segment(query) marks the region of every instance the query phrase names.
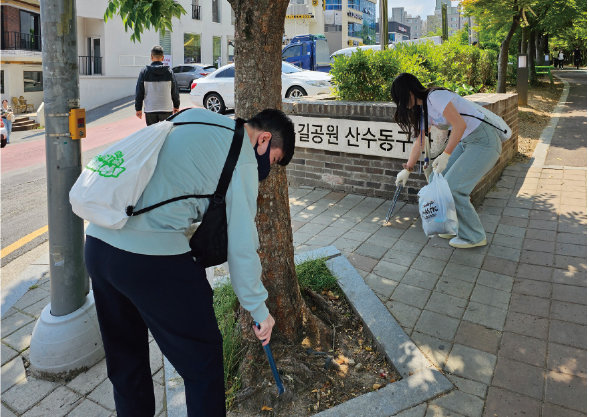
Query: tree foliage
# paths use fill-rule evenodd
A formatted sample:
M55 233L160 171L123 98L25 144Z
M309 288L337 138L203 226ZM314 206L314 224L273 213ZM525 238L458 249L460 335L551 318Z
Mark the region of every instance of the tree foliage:
M135 42L140 41L141 34L146 30L153 29L162 33L166 30L172 31L172 21L174 17L178 19L187 12L177 1L173 0L110 0L104 15L104 20L107 21L117 15L121 17L123 22L125 31L131 30L131 40Z

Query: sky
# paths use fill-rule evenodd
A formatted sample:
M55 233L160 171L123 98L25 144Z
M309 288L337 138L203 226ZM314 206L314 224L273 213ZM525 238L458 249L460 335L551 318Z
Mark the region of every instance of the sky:
M404 7L406 12L415 17L419 14L423 20L428 15L433 15L436 3L436 0L388 0L389 10L393 7ZM452 6L456 6L458 3L458 1L452 1ZM377 11L378 9L378 3L377 5Z

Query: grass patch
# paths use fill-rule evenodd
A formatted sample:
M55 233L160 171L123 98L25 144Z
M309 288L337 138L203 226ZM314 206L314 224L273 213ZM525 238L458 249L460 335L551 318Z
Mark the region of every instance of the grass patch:
M29 288L29 290L31 290L35 289L39 287L37 284L33 284L35 285L31 285Z
M241 358L241 336L240 331L237 325L237 310L238 300L229 282L214 289L213 296L213 304L216 318L223 340L223 357L226 397L226 408L230 409L236 394L241 385L241 380L238 372L238 368Z
M316 293L320 293L323 291L331 291L335 293L341 294L341 290L336 279L326 266L326 258L322 258L318 259L306 261L296 266L296 273L301 289L310 289Z

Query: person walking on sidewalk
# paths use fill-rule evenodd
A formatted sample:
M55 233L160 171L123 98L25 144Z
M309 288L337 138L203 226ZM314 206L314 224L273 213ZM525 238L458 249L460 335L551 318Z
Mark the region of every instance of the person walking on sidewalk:
M142 69L137 80L135 100L135 104L136 116L141 119L143 111L145 114L145 118L147 126L162 121L174 113L178 112L180 105L180 99L179 92L175 76L171 68L163 64L164 56L164 52L162 46L156 45L151 49L151 57L152 63Z
M559 50L558 55L558 67L559 69L563 69L564 59L565 59L564 54L562 50Z
M225 397L222 340L213 309L213 292L206 278L204 267L192 257L185 231L193 222L201 220L209 204L209 199L183 199L131 218L120 230L109 229L90 223L86 231L85 263L92 282L97 314L105 350L108 375L113 385L117 416L154 416L155 401L150 368L148 329L162 351L184 380L188 417L219 417L225 415ZM259 243L255 220L257 209L258 181L267 178L272 164L288 165L293 155L295 143L294 125L284 112L267 108L245 123L241 151L226 194L227 232L228 241L227 256L232 285L240 303L260 325L260 329L254 328L255 335L267 345L271 337L274 321L265 304L268 294L261 281L262 266L257 251ZM173 127L160 152L153 175L136 205L138 209L181 195L206 194L215 191L232 142L235 120L201 109L188 109L174 118L174 122L202 122L206 124L184 124Z
M480 120L486 118L471 103L457 94L442 88L431 87L426 89L413 74L401 73L393 82L391 89L392 98L397 106L394 119L403 129L416 139L414 143L407 163L403 164L403 170L398 173L395 184L404 186L418 160L422 150L421 142L417 139L424 128L420 122L422 114L427 118L427 126L433 125L450 131L448 142L443 153L434 160L432 165L434 173L442 173L449 184L455 203L459 227L457 236L449 235L439 235L450 240L449 245L458 248L469 248L487 245L485 230L470 200L470 194L478 182L496 163L503 148L497 129Z
M7 99L2 99L2 106L0 110L1 112L1 117L6 127L7 134L6 141L7 144L10 143L9 139L11 134L12 126L14 119L14 113L12 109L9 105Z

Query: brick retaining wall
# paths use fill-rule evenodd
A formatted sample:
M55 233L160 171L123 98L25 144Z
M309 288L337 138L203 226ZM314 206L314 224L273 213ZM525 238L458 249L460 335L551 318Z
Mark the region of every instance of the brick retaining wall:
M297 147L293 159L287 168L289 184L295 186L304 185L378 197L391 198L395 190L395 178L405 159L399 159ZM393 103L347 102L331 100L318 100L311 98L294 100L283 100L283 110L290 115L383 122L392 122L395 107ZM500 178L502 171L517 151L518 124L517 119L517 94L476 94L465 97L482 105L502 117L510 126L513 132L512 137L503 143L502 153L495 167L483 177L470 195L474 205L480 204L486 194ZM425 177L414 173L410 178L401 198L407 201L416 202L418 190L426 184Z

